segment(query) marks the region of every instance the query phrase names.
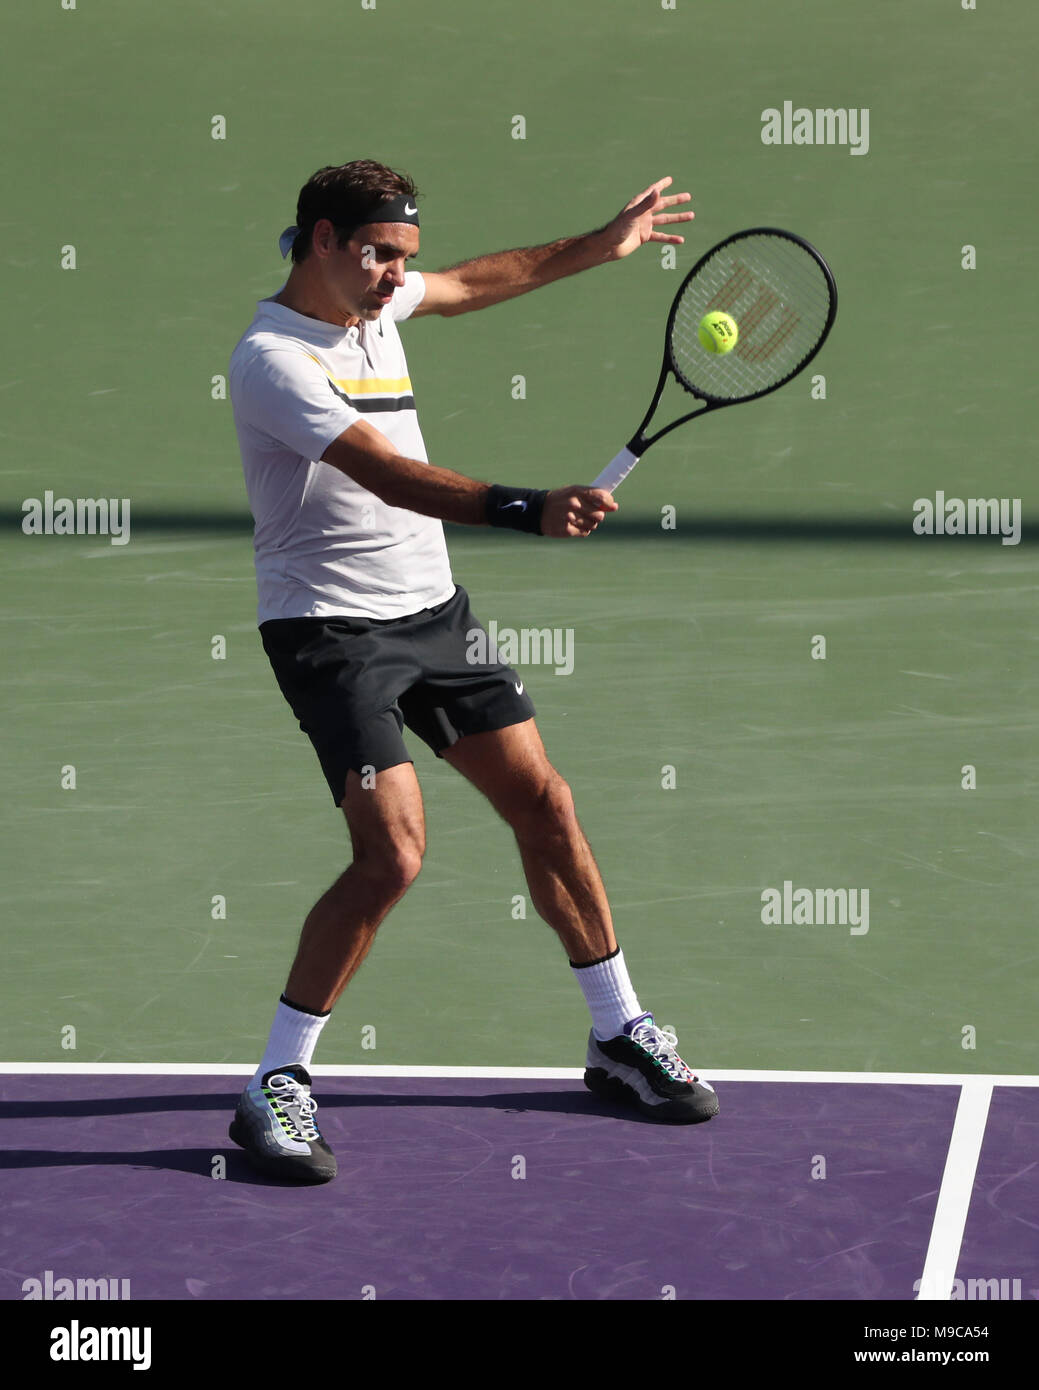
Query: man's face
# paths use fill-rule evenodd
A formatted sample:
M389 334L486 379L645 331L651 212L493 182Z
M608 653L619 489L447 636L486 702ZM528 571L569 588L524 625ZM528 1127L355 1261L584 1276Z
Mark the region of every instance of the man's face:
M419 247L419 227L409 223L375 223L358 228L342 251L336 246L334 235L328 238L323 264L328 291L346 317L357 317L367 321L375 321L390 300L395 289L403 286L407 260L415 256Z

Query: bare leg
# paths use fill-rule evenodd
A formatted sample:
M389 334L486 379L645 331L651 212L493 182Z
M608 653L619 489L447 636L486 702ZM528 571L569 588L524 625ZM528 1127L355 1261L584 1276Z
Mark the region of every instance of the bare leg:
M570 960L579 965L611 955L617 948L607 896L590 847L577 819L569 786L550 763L533 719L501 730L465 736L443 754L446 760L484 793L514 831L535 910L557 932Z
M360 775L350 771L342 807L348 822L354 853L354 861L313 907L305 920L295 960L284 993L294 1003L314 1013L329 1012L369 951L379 925L418 875L425 848L424 815L421 794L413 765L406 762L376 774L374 788L364 789Z

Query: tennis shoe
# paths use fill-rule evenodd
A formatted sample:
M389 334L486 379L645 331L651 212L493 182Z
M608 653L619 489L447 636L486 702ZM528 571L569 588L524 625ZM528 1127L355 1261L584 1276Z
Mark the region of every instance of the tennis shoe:
M240 1098L229 1131L230 1138L244 1150L252 1166L266 1175L302 1183L321 1183L335 1179L337 1172L336 1159L320 1132L315 1119L317 1104L311 1097L311 1078L302 1064L293 1064L265 1073L259 1086L247 1085Z
M651 1119L673 1123L699 1123L719 1114L719 1102L712 1086L696 1077L677 1052L677 1036L671 1029L659 1027L650 1012L626 1023L623 1034L609 1040L600 1041L592 1030L589 1039L584 1083L599 1098L632 1106Z

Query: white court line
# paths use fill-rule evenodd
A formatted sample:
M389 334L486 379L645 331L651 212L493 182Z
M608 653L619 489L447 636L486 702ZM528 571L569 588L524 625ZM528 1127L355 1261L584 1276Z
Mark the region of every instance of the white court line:
M952 1133L918 1294L918 1301L950 1300L951 1296L992 1095L992 1084L980 1078L974 1078L963 1083Z
M1039 1087L1039 1075L881 1072L698 1069L698 1073L711 1082L811 1083L988 1086ZM582 1080L584 1068L418 1065L355 1065L313 1064L308 1069L313 1076L347 1077L456 1078ZM255 1063L122 1063L0 1062L0 1074L77 1075L253 1075Z

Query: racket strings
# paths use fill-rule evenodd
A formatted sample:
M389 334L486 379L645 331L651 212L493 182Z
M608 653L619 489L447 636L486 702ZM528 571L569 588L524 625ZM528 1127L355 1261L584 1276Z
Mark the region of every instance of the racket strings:
M732 402L768 390L793 375L823 336L831 313L831 292L828 279L815 257L795 240L761 232L722 246L689 282L673 314L670 342L674 365L683 383L698 393ZM697 335L701 318L712 310L726 312L737 322L738 344L726 355L711 354L702 346Z

